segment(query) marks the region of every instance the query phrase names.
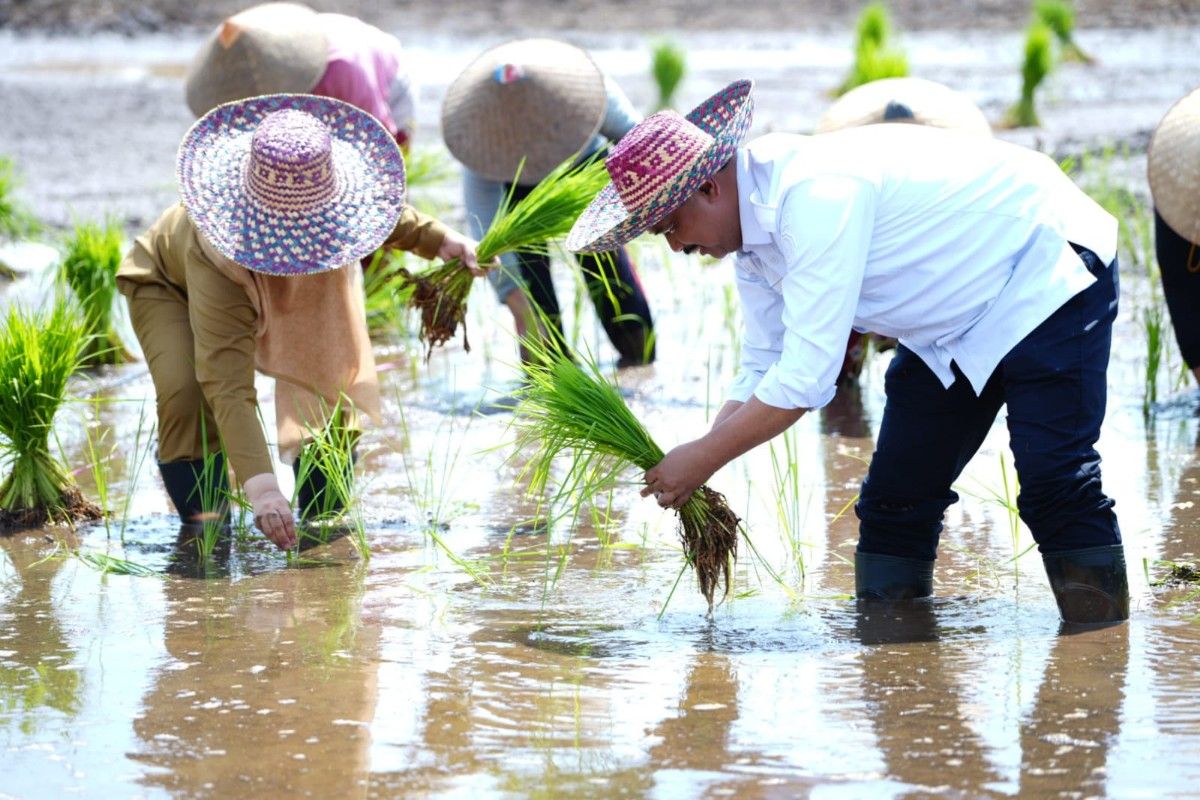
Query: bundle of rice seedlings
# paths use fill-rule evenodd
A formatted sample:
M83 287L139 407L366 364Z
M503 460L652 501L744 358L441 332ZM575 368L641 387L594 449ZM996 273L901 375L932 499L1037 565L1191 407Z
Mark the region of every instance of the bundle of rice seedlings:
M14 199L13 195L20 182L17 176L15 164L10 157L0 155L0 238L17 239L37 232L39 225L30 213L19 202Z
M65 399L68 379L79 368L87 339L85 325L78 310L60 298L48 313L33 313L11 306L0 330L0 451L9 463L10 472L0 487L0 527L39 526L49 522L100 518L101 510L83 497L66 467L53 457L50 445L54 416Z
M550 479L553 460L561 453L570 452L572 460L560 492L586 498L607 490L620 475L633 467L644 472L660 462L665 454L625 403L616 386L605 379L594 362L586 361L584 367L543 347L536 361L526 367L526 381L516 413L519 446L531 445L535 454L528 467L533 491L544 491ZM684 555L695 570L699 586L711 613L718 584L724 579L723 597L729 594L732 565L736 559L739 521L722 494L703 484L678 512ZM529 341L528 346L536 350L540 344Z
M601 159L593 157L579 166L574 158L564 162L543 179L520 201L514 203L511 191L485 234L479 241L476 252L479 263L484 264L505 253L548 253L550 243L567 235L576 219L610 179ZM456 259L417 273L401 272L401 291L412 291L407 303L421 312L420 338L427 344L427 362L433 349L454 337L459 325L463 325L464 350L470 351L465 325L466 303L474 275Z
M886 8L880 1L864 6L856 26L855 60L847 77L833 94L839 96L858 86L877 80L908 75L907 59L903 52L891 46L891 25Z
M1083 50L1073 38L1075 23L1075 12L1071 3L1066 0L1036 0L1034 4L1035 15L1055 34L1061 48L1061 56L1064 61L1074 61L1090 64L1096 60Z
M130 356L115 328L114 313L117 294L116 273L122 259L122 230L113 220L103 224L85 223L76 225L66 244L66 251L59 269L60 278L69 288L82 309L89 338L85 347L83 362L85 366L120 363L129 360Z
M1024 52L1021 98L1009 111L1006 120L1011 127L1037 127L1040 123L1034 104L1034 94L1037 88L1053 68L1052 35L1050 28L1040 21L1035 21L1028 29Z
M685 74L686 68L686 52L672 41L663 40L655 44L652 55L652 75L659 92L658 110L672 107L674 95Z

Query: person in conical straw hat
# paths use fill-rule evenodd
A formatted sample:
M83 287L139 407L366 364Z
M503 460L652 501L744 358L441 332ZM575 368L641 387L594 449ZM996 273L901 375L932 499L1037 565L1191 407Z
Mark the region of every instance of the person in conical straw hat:
M1148 150L1148 180L1154 206L1156 251L1164 292L1181 355L1195 377L1200 381L1200 322L1195 311L1200 300L1200 89L1196 89L1175 103L1167 112L1154 131Z
M254 383L255 369L276 378L275 405L280 456L296 468L306 432L324 424L331 409L349 407L344 423L353 429L359 413L375 415L379 404L375 366L366 327L360 270L342 268L381 246L412 251L425 258L459 259L478 271L473 242L405 205L405 166L395 140L374 117L349 104L323 97L284 94L258 97L217 106L193 125L179 147L176 167L182 202L168 209L132 246L116 276L154 382L158 421L157 458L164 485L184 524L226 513L211 500L226 493L225 454L253 509L257 526L281 549L297 544L292 508L280 491L260 421ZM329 478L317 471L297 488L302 516L318 506Z
M965 95L937 82L915 77L900 77L876 80L856 87L839 98L819 117L814 133L830 132L863 125L889 122L921 124L961 131L968 134L992 136L991 127L981 110ZM864 365L868 347L883 353L895 347L895 339L866 332L851 331L846 353L838 379L839 384L857 379Z
M479 54L450 84L442 108L442 131L448 149L464 167L464 190L469 232L478 239L484 234L510 190L515 201L525 197L550 171L574 156L584 160L616 141L642 118L613 79L603 74L586 52L566 42L537 38L507 42ZM632 258L623 247L601 257L583 256L577 259L600 321L619 356L618 367L646 364L654 359L653 324L650 307ZM551 324L550 341L565 350L559 302L552 281L548 254L512 254L502 257L502 267L487 274L499 301L511 310L519 338L546 319Z
M1046 155L997 140L912 124L868 125L820 135L769 134L740 145L751 117L751 84L744 80L730 85L684 117L669 111L650 116L627 134L605 159L612 181L578 219L567 241L576 252L609 249L646 232L663 235L673 251L737 256L733 265L745 326L740 371L708 433L674 449L645 474L646 489L662 506L677 508L722 465L784 431L808 411L830 402L850 329L871 330L900 340L887 372L886 405L876 448L856 508L861 527L855 562L857 596L865 600L896 600L929 596L944 511L956 498L952 485L1004 406L1021 489L1017 507L1039 546L1061 615L1066 623L1113 623L1128 617L1127 580L1119 525L1101 485L1097 441L1105 408L1107 367L1118 294L1116 220L1082 192Z
M396 37L355 17L334 13L319 13L304 5L288 2L272 2L249 7L223 20L202 44L185 75L185 95L188 106L198 118L217 105L259 95L282 93L308 93L346 101L375 116L406 151L415 131L415 85L406 53Z

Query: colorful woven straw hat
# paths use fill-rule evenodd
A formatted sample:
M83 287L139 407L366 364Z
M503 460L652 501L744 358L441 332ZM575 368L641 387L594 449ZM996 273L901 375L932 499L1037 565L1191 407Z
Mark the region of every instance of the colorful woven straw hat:
M405 171L398 144L373 116L343 101L309 95L269 95L221 105L197 121L185 136L178 151L177 174L183 202L194 225L220 253L249 269L272 275L299 275L335 269L371 253L392 233L404 203Z
M607 95L602 73L586 53L573 45L550 39L523 39L502 44L479 55L449 86L443 105L441 123L445 144L457 160L476 173L491 180L512 181L521 162L520 183L527 185L540 181L558 165L585 147L600 127L606 107Z
M1190 242L1200 243L1200 87L1174 104L1160 122L1151 139L1148 152L1148 180L1154 204L1161 217L1177 234Z
M935 81L907 77L876 80L860 86L846 93L828 108L818 121L815 132L820 133L882 122L909 122L991 136L991 127L981 110L965 95Z
M325 35L318 27L315 10L296 3L276 2L254 6L226 19L205 42L191 64L185 78L185 96L189 108L198 118L219 104L255 96L280 93L304 93L312 90L323 75L328 62L328 45Z
M685 118L673 111L662 111L648 117L631 130L612 148L605 162L612 182L603 189L575 222L567 241L568 249L575 252L600 252L614 249L644 232L681 205L732 157L749 128L753 112L752 81L742 80L731 84L691 111Z

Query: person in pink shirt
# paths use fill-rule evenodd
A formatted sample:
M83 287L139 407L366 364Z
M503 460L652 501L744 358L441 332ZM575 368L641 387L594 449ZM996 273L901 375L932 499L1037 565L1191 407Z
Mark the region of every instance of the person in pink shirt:
M318 13L302 4L275 2L250 7L224 20L207 39L190 66L184 82L188 106L198 118L220 104L266 94L305 93L340 99L376 117L406 151L413 134L415 119L414 87L404 50L396 37L357 18L335 13Z

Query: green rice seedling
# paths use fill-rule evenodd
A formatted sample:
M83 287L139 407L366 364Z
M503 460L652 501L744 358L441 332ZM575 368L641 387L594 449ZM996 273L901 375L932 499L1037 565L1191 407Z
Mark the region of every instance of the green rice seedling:
M364 271L364 301L368 330L372 338L386 336L405 331L407 327L404 307L408 301L411 287L404 285L403 275L407 274L408 254L402 251L380 251L374 254L370 263Z
M343 396L325 415L325 423L319 426L305 425L305 445L300 449L294 504L299 504L299 488L318 474L324 479L324 488L311 499L307 507L299 509L302 518L320 525L337 519L347 519L352 542L360 558L369 561L370 550L362 514L355 503L354 452L361 435L359 430L349 424L348 399ZM320 539L321 531L318 529L316 538Z
M578 166L575 159L567 160L548 175L523 199L514 203L511 191L475 250L480 263L488 263L502 254L519 252L547 253L550 242L566 236L577 218L610 179L601 159L593 158ZM421 312L420 338L427 344L426 361L434 348L453 338L460 323L464 326L463 339L465 351L470 349L465 328L466 300L473 283L473 274L455 259L419 273L402 272L401 286L412 290L408 304Z
M1073 61L1091 64L1096 60L1084 51L1075 40L1073 36L1075 25L1075 11L1073 5L1066 0L1035 0L1034 7L1035 16L1053 32L1061 48L1062 61Z
M1024 49L1024 59L1022 67L1022 86L1020 100L1009 110L1006 120L1009 127L1035 127L1041 124L1035 108L1034 96L1037 88L1053 69L1052 32L1042 21L1034 21L1028 29Z
M85 446L88 459L88 466L107 536L111 537L110 520L110 466L111 460L117 449L117 445L108 441L110 429L105 427L97 435L95 426L88 424L85 428Z
M0 238L15 239L34 234L40 229L40 225L22 204L15 199L13 195L20 184L14 161L9 157L0 155Z
M1146 353L1144 373L1143 401L1142 406L1143 416L1148 418L1158 398L1159 373L1165 356L1166 343L1165 330L1165 309L1160 299L1152 297L1149 305L1141 309L1141 321Z
M65 254L59 268L59 279L68 287L81 307L90 337L85 349L84 366L118 363L129 360L129 354L116 331L114 324L114 312L117 296L116 273L123 256L121 227L112 220L103 224L85 223L76 225L65 246Z
M651 73L659 92L657 110L672 108L674 104L674 96L686 72L686 52L674 42L669 40L660 40L653 45L651 65Z
M562 453L572 454L568 473L559 490L560 496L576 496L578 504L606 489L623 473L632 467L644 471L659 463L665 454L626 405L618 389L603 377L594 361L586 359L584 368L563 356L529 340L526 345L537 354L537 360L526 369L527 384L516 411L517 445L534 447L536 454L527 468L533 492L544 492L549 484L554 460ZM711 613L718 584L724 579L724 596L728 595L738 541L738 520L722 495L706 485L700 487L679 511L681 538L687 563L693 566Z
M0 527L37 526L50 522L100 518L100 508L83 497L66 467L53 456L50 443L55 414L66 398L68 379L80 366L88 335L78 309L59 298L49 312L30 312L12 305L0 330L0 414L0 450L9 460L10 473L0 485Z
M149 577L159 575L156 571L151 568L133 561L122 559L103 553L93 552L76 549L72 553L80 562L104 574L116 574L137 577Z
M451 179L454 171L451 160L447 152L440 148L410 148L405 158L405 179L408 190L443 183Z
M803 540L802 531L807 520L807 497L801 490L796 438L794 430L790 429L782 435L783 453L779 452L774 441L769 446L772 469L775 481L772 493L775 503L778 522L792 556L791 561L802 585L806 578L806 566L803 549L808 543Z
M873 2L862 8L856 27L855 58L849 74L833 94L840 96L858 86L877 80L908 75L907 58L903 52L891 46L891 25L887 9L882 2Z

